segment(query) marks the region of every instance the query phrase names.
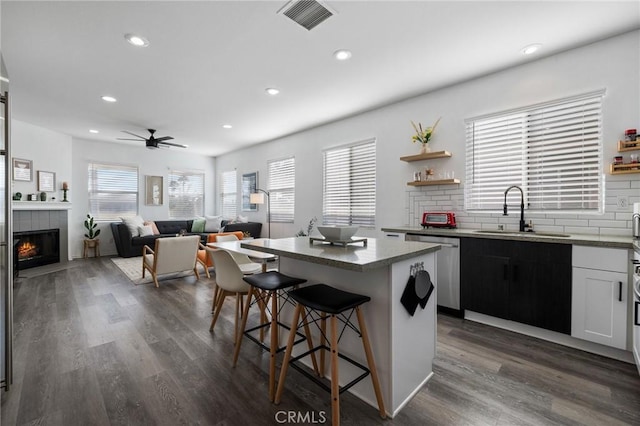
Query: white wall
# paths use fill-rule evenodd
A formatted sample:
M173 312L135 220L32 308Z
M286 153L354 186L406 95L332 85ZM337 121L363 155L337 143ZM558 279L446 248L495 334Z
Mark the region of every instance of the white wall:
M18 182L12 181L10 193L21 192L25 201L28 193L37 193L37 171L41 170L55 173L57 191L48 194L48 199L54 198L62 200L62 191L60 190L62 182L71 180L71 158L72 138L67 135L16 120L11 120L11 139L12 157L31 160L33 164L33 180L29 182Z
M624 136L624 129L640 127L639 78L640 32L636 31L462 83L294 135L218 157L216 165L218 173L237 168L239 181L242 173L259 170L260 187L266 187L267 160L293 155L296 159L296 189L295 224L272 224L272 237L291 236L314 216L322 220L322 150L332 146L373 137L377 138L377 191L376 230L386 226L417 225L420 213L425 209L454 210L460 215L462 226L475 227L498 223L499 215L465 214L463 207L465 133L464 120L470 117L529 105L606 88L603 106L604 173L608 172L609 163L616 152L616 142ZM539 229L564 229L564 221L569 220L566 226L594 232L630 234L629 209L618 209L614 203L617 196L628 197L630 202L640 201L640 174L613 176L606 174L607 200L605 214L590 220L575 216L551 215L534 216ZM431 124L441 115L442 119L430 145L433 150L447 150L453 153L453 158L417 163L404 163L398 157L418 153L419 147L411 143L412 128L409 120ZM414 172L428 165L438 170L452 171L463 182L460 186L426 187L415 189L406 185L412 178ZM266 212L262 209L255 213L248 213L251 219L266 222ZM362 235L376 235L376 231L364 231Z
M133 146L122 144L106 143L74 138L72 154L73 164L73 174L69 193L73 206L71 217L70 235L69 244L73 257L81 257L83 236L84 232L83 223L89 208L88 197L88 162L93 161L100 161L110 163L133 165L139 167L139 215L146 219L153 220L167 220L169 216L168 195L168 174L170 170L199 170L205 172L205 210L206 214L213 213L214 201L214 193L215 159L175 149L162 149L150 150L143 146ZM145 175L163 176L164 190L164 202L162 206L151 206L145 205ZM101 255L117 254L109 223L103 222L98 224L101 231Z

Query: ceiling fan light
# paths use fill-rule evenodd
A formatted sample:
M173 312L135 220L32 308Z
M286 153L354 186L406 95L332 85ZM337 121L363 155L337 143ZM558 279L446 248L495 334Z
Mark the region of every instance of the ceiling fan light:
M274 96L280 93L280 90L276 88L269 88L265 89L266 93L272 96Z
M231 129L233 126L230 124L225 124L221 126L225 129Z
M106 96L102 96L101 99L106 102L112 103L117 102L117 99L111 96L105 95Z
M93 134L98 134L99 132L98 130L94 129L90 129L89 132Z
M145 38L144 37L128 33L130 34L125 34L125 39L132 45L138 47L146 47L149 45L149 41Z

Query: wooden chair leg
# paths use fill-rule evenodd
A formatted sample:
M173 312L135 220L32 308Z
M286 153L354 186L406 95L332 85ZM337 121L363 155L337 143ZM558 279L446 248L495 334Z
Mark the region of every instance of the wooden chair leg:
M321 333L320 346L326 346L326 313L322 312L321 315L321 323L320 330L321 328ZM320 353L320 372L319 377L324 378L325 376L325 358L326 350L321 348Z
M236 367L242 341L242 337L246 329L246 325L248 317L249 312L249 308L251 304L252 296L258 296L254 293L258 290L252 287L249 292L245 306L242 318L242 323L240 329L240 338L237 342L235 346L233 361L233 367Z
M275 292L270 292L271 302L271 312L270 335L270 355L269 378L269 398L272 403L275 396L275 385L276 363L276 357L277 349L279 345L277 317L278 317L278 302L277 293Z
M154 281L156 289L157 288L159 288L159 283L157 278L157 274L154 272L152 272L153 281Z
M280 374L276 394L274 400L274 404L280 404L281 398L284 388L284 383L286 376L289 363L291 356L292 350L296 335L296 331L300 314L302 309L302 305L298 304L294 312L293 319L291 324L291 328L283 360Z
M330 316L331 338L331 394L332 416L332 426L339 426L340 422L339 382L338 351L338 333L337 318L334 314Z
M384 407L384 403L379 380L372 351L371 350L369 338L364 319L359 306L355 308L356 312L365 353L372 380L373 385L379 409L380 416L386 419L386 412Z
M235 305L234 320L234 345L237 345L239 340L238 333L239 318L241 301L242 301L242 294L240 293L235 293L236 301Z
M313 349L313 344L312 337L307 319L306 312L303 307L302 316L302 320L304 329L307 342L308 349L311 350ZM315 372L319 377L323 377L319 369L315 354L315 352L311 352L310 357L311 355L312 363Z
M213 329L220 313L222 306L227 295L227 292L224 290L222 290L220 296L218 297L218 301L213 319L212 320L209 331L213 331Z
M193 269L195 275L197 280L201 279L200 278L199 273L197 269L197 262Z

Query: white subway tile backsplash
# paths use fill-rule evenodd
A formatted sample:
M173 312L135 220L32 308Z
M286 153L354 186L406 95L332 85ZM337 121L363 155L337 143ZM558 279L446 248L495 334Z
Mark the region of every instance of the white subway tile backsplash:
M603 228L601 227L614 228L626 228L626 221L604 220L589 220L589 226L594 227L598 227Z
M583 213L525 212L525 221L532 220L535 230L541 231L574 233L595 235L599 234L608 235L630 235L631 226L630 215L633 203L640 202L640 179L634 175L632 179L625 176L608 176L605 185L604 213ZM508 229L518 230L519 214L517 207L510 206L509 216L505 217L500 212L490 213L468 212L464 210L464 184L454 185L427 186L407 189L405 213L411 226L418 226L421 220L422 213L427 210L450 210L456 213L459 228L472 229L496 229L498 224L503 224ZM618 197L626 197L628 201L628 208L618 208Z

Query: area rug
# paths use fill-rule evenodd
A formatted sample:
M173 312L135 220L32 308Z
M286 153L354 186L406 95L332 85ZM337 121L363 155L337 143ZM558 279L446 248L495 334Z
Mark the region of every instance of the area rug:
M142 276L142 257L123 258L115 257L111 259L114 264L132 281L134 285L140 285L153 283L153 279L149 271L146 271L144 279ZM158 277L158 281L162 281L193 275L193 271L191 270L169 274L165 274Z

